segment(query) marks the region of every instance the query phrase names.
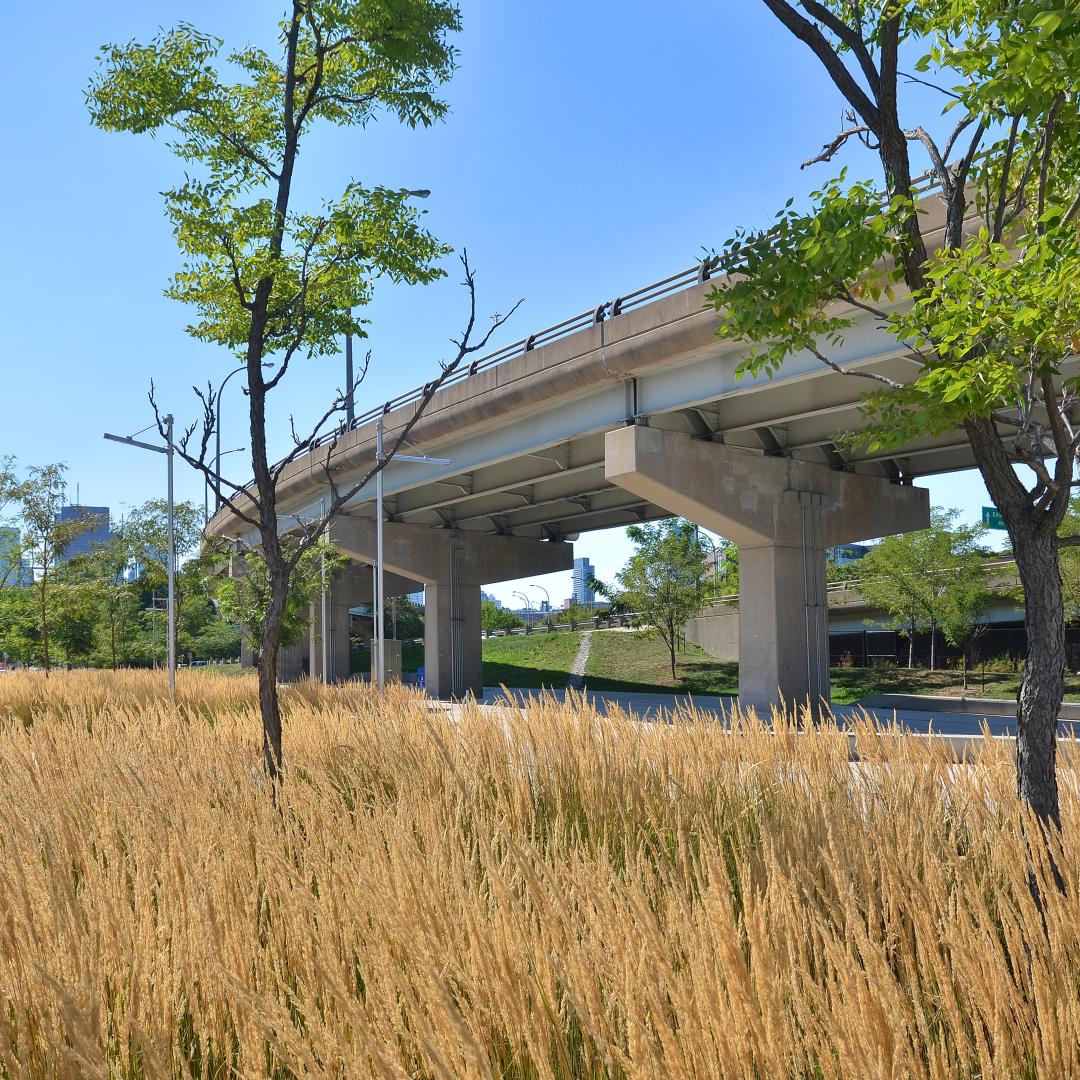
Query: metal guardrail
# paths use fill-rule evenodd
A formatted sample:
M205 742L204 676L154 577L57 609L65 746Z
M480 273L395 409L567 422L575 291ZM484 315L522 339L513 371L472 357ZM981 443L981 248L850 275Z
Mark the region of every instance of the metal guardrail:
M718 261L710 257L691 267L608 301L497 349L454 371L442 384L444 388L465 380L483 371L577 332L599 324L606 320L675 292L708 281ZM312 449L332 442L346 432L361 427L394 410L423 399L431 386L429 382L404 392L378 406L356 416L350 423L341 425L333 431L327 433L311 444Z

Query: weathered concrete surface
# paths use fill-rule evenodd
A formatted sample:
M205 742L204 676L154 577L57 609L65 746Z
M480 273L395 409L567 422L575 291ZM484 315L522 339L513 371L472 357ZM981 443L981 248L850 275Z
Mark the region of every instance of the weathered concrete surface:
M801 547L806 527L804 494L819 497L823 547L925 528L929 523L929 494L926 489L898 485L887 480L831 469L824 465L786 457L772 457L697 439L683 433L632 425L607 433L605 444L605 479L726 537L742 548L778 544Z
M481 613L481 589L479 584L471 584L458 580L452 586L448 584L428 585L425 591L425 684L429 693L438 698L457 698L469 694L480 695L483 689Z
M384 525L384 568L424 584L445 584L453 578L479 585L572 569L573 549L570 543L475 533L388 522ZM330 530L330 540L338 550L362 562L373 563L375 559L375 523L373 519L343 516L335 519ZM451 569L451 552L454 564Z
M740 609L738 623L741 703L764 712L776 705L796 705L809 701L813 707L829 700L828 615L825 549L835 544L923 528L929 524L929 492L788 457L769 457L672 431L635 425L608 432L605 441L605 479L735 541L740 549Z
M737 608L726 606L722 609L713 608L686 623L685 632L687 641L697 645L714 658L726 662L739 662L739 617Z

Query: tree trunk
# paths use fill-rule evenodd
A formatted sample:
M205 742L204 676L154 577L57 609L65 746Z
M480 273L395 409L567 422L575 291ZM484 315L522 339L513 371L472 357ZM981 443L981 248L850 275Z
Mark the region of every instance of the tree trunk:
M263 729L263 745L264 761L268 776L274 784L280 781L283 769L282 730L278 685L278 663L287 588L287 577L283 587L273 588L275 573L271 571L271 594L261 637L257 667L259 682L259 698Z
M1023 586L1026 614L1027 656L1017 697L1017 738L1018 792L1042 820L1060 825L1060 818L1056 764L1058 716L1064 693L1064 675L1066 659L1062 592L1058 566L1058 551L1054 531L1043 528L1014 545L1015 559Z
M50 675L50 660L46 602L47 570L43 570L39 591L40 599L40 614L43 650L43 665L46 678Z
M915 627L912 623L909 628L909 643L908 668L910 670L914 668L914 655Z
M929 666L931 671L936 670L936 643L937 627L935 623L931 623L930 632L930 661Z

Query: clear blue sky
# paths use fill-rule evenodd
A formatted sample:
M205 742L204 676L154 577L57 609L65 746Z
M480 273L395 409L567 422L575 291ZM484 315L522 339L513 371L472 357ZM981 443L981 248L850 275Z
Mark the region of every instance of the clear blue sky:
M327 131L309 146L301 160L302 195L314 204L352 179L431 190L428 223L437 236L458 248L467 246L478 274L481 310L504 310L520 296L526 300L505 336L508 341L687 265L739 225L763 226L791 193L804 194L828 174L797 168L836 132L842 104L810 57L755 0L659 5L638 0L464 0L459 71L447 89L449 120L429 131L408 131L387 120L361 131ZM2 418L0 453L16 452L23 465L65 460L84 503L112 506L115 515L162 492L160 459L101 440L102 431L131 432L150 422L146 391L153 377L162 404L180 419L196 416L190 384L217 381L234 365L232 358L183 334L188 312L161 294L179 261L158 194L183 172L161 141L102 133L89 126L83 94L100 43L150 37L158 27L188 21L233 43L271 43L279 5L251 0L118 0L94 5L65 1L45 6L15 5L9 18L5 168L0 175L0 202L5 208L0 284ZM453 264L449 279L423 290L384 285L369 310L373 366L359 408L427 379L462 321L464 296ZM317 415L342 379L340 363L325 359L300 365L276 402L279 435L290 411L301 421ZM931 480L932 500L976 518L986 495L976 474ZM576 547L610 579L629 551L621 531L585 535ZM238 376L224 404L224 446L245 445ZM182 471L177 496L202 501L202 485L194 473ZM569 575L553 575L546 583L556 603L569 593ZM873 176L871 160L851 155L856 174ZM516 584L491 588L508 601Z

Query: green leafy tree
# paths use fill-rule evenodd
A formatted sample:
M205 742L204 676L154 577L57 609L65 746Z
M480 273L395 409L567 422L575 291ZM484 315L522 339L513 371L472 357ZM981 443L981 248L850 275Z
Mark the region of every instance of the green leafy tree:
M868 447L885 452L918 437L956 431L964 435L1011 538L1025 592L1029 652L1018 697L1018 791L1044 821L1059 822L1055 738L1065 665L1058 531L1068 508L1080 437L1071 420L1080 337L1080 246L1077 235L1080 167L1080 6L1058 0L932 0L857 2L851 0L762 0L787 30L809 47L850 108L844 126L807 165L829 161L858 144L876 156L881 182L850 182L845 172L821 185L804 211L788 203L769 230L736 234L715 262L730 275L713 292L722 336L753 342L742 373L770 374L795 352L808 351L825 365L877 383L865 403ZM874 371L845 369L834 360L834 348L857 318L875 320L905 345L915 362L910 378L895 380ZM939 189L945 227L930 239L923 236L914 177L926 166ZM943 114L911 115L926 104L928 88L939 91ZM903 73L901 55L911 55L916 73ZM1015 460L1026 466L1027 477L1012 468Z
M64 608L69 611L79 608L85 611L87 604L93 611L98 657L114 669L130 659L137 630L139 601L137 586L127 580L124 574L131 562L131 551L122 534L114 534L108 541L72 559L58 570L57 577L64 594Z
M597 613L593 607L576 603L571 604L555 614L558 622L572 624L589 623L594 619Z
M386 600L385 624L395 639L406 641L422 638L424 634L424 608L406 597L391 597Z
M699 611L701 596L700 587L705 571L706 549L693 523L682 519L668 519L657 523L628 527L625 533L635 546L635 551L617 578L618 588L613 588L598 581L596 585L601 594L629 611L635 611L668 648L672 680L677 678L676 665L677 651L682 647L685 623Z
M0 656L23 665L32 665L40 662L41 657L38 612L33 592L28 586L0 590Z
M929 529L884 538L858 564L858 589L864 600L888 613L892 619L890 626L908 638L908 667L913 668L915 635L922 630L930 635L930 669L936 668L936 640L939 630L951 644L959 647L971 637L977 620L988 601L983 551L979 544L984 534L982 527L957 524L957 510L933 510Z
M18 493L18 477L14 470L15 459L9 456L0 458L0 590L10 584L21 584L23 555L21 539L18 529L9 524L4 515L10 505L16 500Z
M257 652L265 640L265 626L271 599L270 575L265 561L258 553L248 552L234 557L227 575L217 580L216 595L221 616L236 627L253 652ZM339 554L327 542L314 547L306 545L290 577L290 585L280 639L280 645L289 646L300 640L309 627L309 605L316 600L336 572L348 565L350 559ZM288 550L292 545L286 537L283 542Z
M89 514L60 520L60 513L66 504L65 466L59 463L45 466L29 468L25 478L14 488L14 498L19 507L22 530L23 550L31 565L34 576L32 588L36 596L41 661L47 677L51 668L49 625L52 572L76 538L95 527L97 520Z
M711 595L716 597L735 596L739 593L739 550L737 545L722 537L716 545L715 559L711 562L709 570Z
M1061 551L1059 569L1062 585L1064 617L1067 623L1076 624L1080 621L1080 548L1068 547ZM1080 496L1073 496L1059 530L1060 534L1064 537L1080 535ZM1018 599L1022 603L1022 595Z
M353 183L316 213L303 210L296 199L299 155L317 124L362 129L384 113L410 126L431 125L447 112L437 93L455 68L450 36L461 26L458 8L445 0L290 0L273 52L250 46L222 55L223 42L186 25L161 33L150 43L104 46L100 72L88 89L92 121L105 130L172 134L172 148L188 172L183 184L165 193L166 210L185 262L167 292L197 312L189 334L224 347L246 365L252 484L219 476L208 455L218 407L212 390L200 394L204 416L178 439L179 454L202 474L229 511L259 536L258 549L267 569L267 594L258 652L265 763L271 777L279 777L282 758L277 662L287 620L291 580L307 550L317 546L334 514L366 484L404 442L437 388L509 316L499 316L476 342L474 274L463 256L471 312L453 357L429 383L413 418L389 443L387 456L349 488L339 490L329 469L323 512L302 527L300 543L282 542L277 509L277 483L289 466L332 430L356 390L346 386L306 436L294 434L294 447L275 462L267 443L267 397L285 378L295 357L334 353L343 334L364 335L364 324L352 314L371 299L373 282L381 276L409 283L428 283L443 273L436 264L448 250L422 227L415 200L427 193ZM265 367L271 355L277 368L270 374Z
M481 628L486 633L491 633L495 631L506 631L523 627L525 625L521 618L513 612L499 606L492 601L486 599L481 601Z

